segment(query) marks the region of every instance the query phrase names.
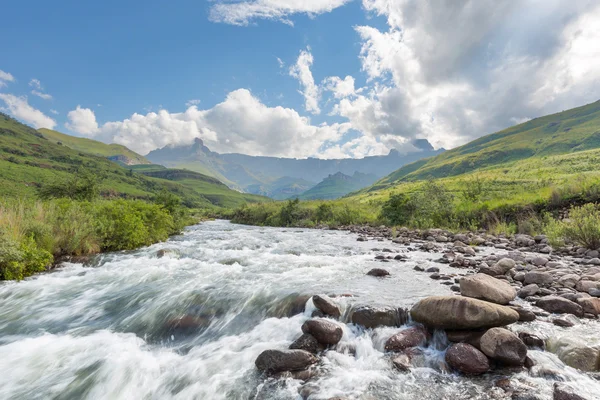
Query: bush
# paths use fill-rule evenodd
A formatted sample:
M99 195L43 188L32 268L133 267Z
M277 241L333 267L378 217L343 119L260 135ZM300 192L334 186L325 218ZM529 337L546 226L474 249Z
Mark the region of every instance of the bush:
M47 251L38 247L32 237L28 236L18 243L7 237L0 238L0 279L5 280L20 280L35 273L44 271L53 261L52 255Z
M80 201L92 201L99 197L100 189L100 180L97 175L85 169L81 169L78 173L66 180L42 186L39 191L39 197L44 200L60 198L67 198Z
M326 203L323 203L318 206L315 217L317 223L325 222L333 220L334 216L332 207L331 205Z
M570 241L590 249L596 249L600 248L600 212L595 204L589 203L579 207L574 207L569 210L569 218L561 222L553 222L546 225L550 232L552 242L557 245L567 241Z
M402 193L391 195L388 201L383 204L380 215L380 218L392 225L408 225L415 212L415 205L406 194Z
M301 219L300 210L299 204L300 202L298 198L292 200L288 200L285 205L281 209L279 215L280 224L283 226L292 226Z

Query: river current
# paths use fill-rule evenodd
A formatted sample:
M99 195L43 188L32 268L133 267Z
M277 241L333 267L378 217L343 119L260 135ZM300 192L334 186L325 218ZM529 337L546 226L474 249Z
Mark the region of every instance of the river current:
M444 336L436 337L437 345L425 350L426 362L408 373L396 372L383 349L385 341L397 328L366 330L346 323L339 351L329 351L322 356L319 374L308 383L292 379L263 379L253 366L257 356L266 349L284 349L301 334L301 326L315 308L308 299L305 312L292 316L298 295L329 294L347 311L354 304L410 306L423 297L451 293L449 288L412 269L415 265L438 266L442 272L463 272L435 262L442 254L408 251L407 246L375 241L359 242L348 232L239 226L225 221L212 221L188 228L184 234L162 243L135 251L103 254L87 265L66 263L55 271L18 282L0 283L0 399L302 399L328 399L339 395L352 399L482 399L508 399L512 397L493 383L509 375L514 386L541 399L551 399L553 381L569 381L592 399L600 397L600 382L564 365L549 352L529 351L539 373L498 371L479 378L464 378L443 369ZM600 323L589 321L569 330L535 322L524 325L532 332L597 337ZM408 261L384 263L392 277L379 279L364 275L370 268L383 266L373 258L383 246L408 255Z

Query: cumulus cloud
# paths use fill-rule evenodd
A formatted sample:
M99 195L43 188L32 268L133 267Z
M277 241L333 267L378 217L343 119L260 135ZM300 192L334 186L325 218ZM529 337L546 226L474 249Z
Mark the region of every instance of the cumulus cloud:
M306 50L301 51L296 63L292 66L290 68L289 72L291 76L297 79L300 83L302 90L298 91L305 97L305 109L314 114L319 114L320 112L319 102L321 94L319 86L315 84L314 78L310 69L314 61L314 60L309 48Z
M352 0L249 0L242 1L228 2L220 1L211 7L209 17L211 21L246 26L254 19L266 19L273 20L285 23L293 26L293 22L288 17L294 14L306 14L311 17L321 14L329 12L348 3Z
M262 155L296 157L305 157L316 154L324 143L336 143L350 128L350 123L312 125L309 119L298 114L295 110L281 107L267 107L247 89L239 89L228 94L224 101L207 110L200 110L195 106L189 107L185 112L173 113L163 110L142 115L137 113L122 121L107 122L98 128L92 110L78 108L69 113L69 129L84 134L88 134L106 142L119 143L143 154L166 145L190 145L197 136L204 140L212 150L220 152L239 152L252 155Z
M99 131L98 124L96 120L95 113L91 109L87 108L82 108L78 105L75 110L69 111L67 115L69 122L65 123L65 127L70 130L86 136L92 136L96 135Z
M595 101L600 91L599 49L596 43L600 42L600 8L596 1L580 0L566 4L559 0L536 0L520 4L490 0L471 0L431 2L412 0L362 0L365 10L387 17L388 30L381 30L371 26L359 26L355 28L362 42L360 57L363 69L371 86L368 95L350 99L342 99L334 109L335 114L348 118L354 128L369 136L395 135L402 139L426 138L438 147L453 147L479 136L505 128L515 122Z
M7 82L14 82L15 80L14 76L11 74L2 70L0 70L0 88L6 86L7 84Z
M52 129L56 126L56 122L39 110L29 105L26 97L20 97L10 94L0 93L0 98L6 105L6 110L16 118L30 124L37 129L44 128Z

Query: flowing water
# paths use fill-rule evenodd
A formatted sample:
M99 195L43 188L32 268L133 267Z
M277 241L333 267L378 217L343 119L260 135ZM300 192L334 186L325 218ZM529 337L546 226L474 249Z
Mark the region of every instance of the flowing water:
M292 315L291 309L298 306L297 294L331 294L346 310L354 304L409 306L425 296L450 293L449 288L412 269L417 264L435 264L444 272L463 272L434 262L441 254L407 251L407 247L386 242L356 242L356 237L346 232L237 226L224 221L213 221L189 228L184 235L138 251L114 253L97 257L91 265L66 264L58 270L20 282L0 284L0 399L301 399L300 392L311 399L327 399L338 395L353 399L510 399L510 395L493 385L495 380L509 374L515 387L540 399L550 399L554 380L569 381L592 399L600 393L600 382L563 365L553 354L530 350L540 372L502 371L479 378L464 378L443 370L444 335L437 335L434 346L425 350L425 362L407 374L395 371L383 350L384 342L397 328L366 330L347 324L338 350L323 354L318 375L307 384L295 379L263 379L254 368L254 360L264 349L284 349L301 334L301 326L314 308L309 299L304 313ZM409 261L384 264L393 276L379 280L365 275L370 268L383 265L374 261L373 247L385 247L408 254ZM536 323L518 326L546 334L566 334L592 338L598 335L599 322L585 322L568 331L548 324ZM167 250L165 257L157 257L158 250Z

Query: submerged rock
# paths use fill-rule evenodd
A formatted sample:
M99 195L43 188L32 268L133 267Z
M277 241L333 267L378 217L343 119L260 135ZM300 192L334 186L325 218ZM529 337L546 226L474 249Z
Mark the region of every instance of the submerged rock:
M582 341L574 338L561 337L559 338L553 338L547 341L547 350L557 355L557 356L562 362L571 367L585 371L598 371L600 366L600 348L589 346Z
M340 325L330 320L324 319L312 319L305 322L302 326L302 333L311 334L320 343L326 345L335 345L340 341L343 335L343 330Z
M352 312L351 319L352 323L368 328L375 328L381 326L403 326L408 320L408 311L402 308L380 307L380 308L368 306L359 306Z
M309 352L313 354L316 354L323 350L324 348L317 340L315 337L309 334L303 334L290 345L289 349L304 350Z
M411 315L414 320L423 324L428 327L442 329L470 329L489 328L511 324L519 320L519 314L508 307L495 304L484 301L471 298L456 296L434 296L419 301L411 310Z
M306 351L302 350L266 350L259 355L255 362L257 369L262 372L273 373L277 373L287 371L298 371L303 370L318 362L318 358Z
M414 326L403 330L393 335L386 341L385 348L386 351L391 351L398 352L410 348L420 346L427 342L429 334L423 326Z
M509 366L523 366L527 355L527 346L523 343L519 337L509 330L502 328L491 328L481 338L481 351L491 358Z
M553 389L553 400L587 400L587 399L575 393L575 389L563 383L555 382Z
M487 372L490 368L489 360L482 352L470 344L464 343L455 343L446 351L445 360L448 365L453 369L465 374L472 375L479 375Z
M339 318L341 314L340 308L332 299L327 296L316 295L312 297L312 299L314 304L317 309L321 311L325 315L327 315L335 318Z
M374 268L367 272L367 275L377 277L382 277L389 276L390 274L387 270L380 268Z
M460 281L460 289L463 296L484 300L498 304L506 305L516 297L516 291L511 285L504 281L495 278L488 275L479 273L475 275L461 278Z

